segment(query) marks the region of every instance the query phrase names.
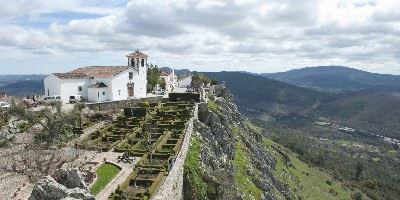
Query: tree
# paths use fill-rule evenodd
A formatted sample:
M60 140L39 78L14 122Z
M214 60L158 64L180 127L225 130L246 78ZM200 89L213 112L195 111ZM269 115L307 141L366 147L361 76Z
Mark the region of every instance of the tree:
M361 177L364 170L364 168L363 164L359 161L356 165L356 178L358 181Z
M148 88L148 90L152 90L152 88L153 88L158 84L160 79L161 71L158 67L157 65L152 65L152 64L148 67L147 72L147 81L150 88Z
M196 91L198 91L201 86L204 85L208 85L206 84L210 83L210 79L208 77L201 73L195 72L194 72L192 76L191 84L192 88Z
M72 133L72 128L77 125L80 125L82 118L81 114L82 106L78 105L70 112L63 112L60 107L62 106L60 102L56 102L50 106L51 108L47 107L39 111L35 111L28 109L24 108L21 104L13 104L9 110L9 114L14 117L18 120L22 120L27 122L29 126L40 125L40 131L34 136L35 142L39 144L43 144L45 148L49 148L67 137Z
M162 89L166 89L166 82L164 78L160 80L159 84L161 88Z

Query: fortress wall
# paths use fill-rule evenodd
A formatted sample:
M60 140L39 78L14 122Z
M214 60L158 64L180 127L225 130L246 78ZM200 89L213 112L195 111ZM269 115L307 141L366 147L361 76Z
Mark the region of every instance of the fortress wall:
M179 200L183 199L183 168L187 152L189 148L190 141L193 130L193 120L196 120L198 117L198 104L196 104L194 109L193 116L189 121L186 128L185 135L182 145L181 149L177 156L174 164L168 176L162 184L159 189L151 198L151 200L167 200L174 199Z

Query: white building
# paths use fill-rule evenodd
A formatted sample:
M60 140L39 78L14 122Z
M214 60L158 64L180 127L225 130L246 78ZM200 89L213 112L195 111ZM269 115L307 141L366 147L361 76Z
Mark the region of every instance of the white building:
M167 92L171 92L175 87L176 89L177 77L175 75L173 68L170 72L165 71L161 71L160 78L161 80L165 82L165 89Z
M92 66L81 68L65 73L55 73L48 76L44 79L45 92L45 96L60 95L64 103L68 102L71 95L81 95L90 102L115 101L133 98L141 98L146 97L147 77L147 55L138 51L136 51L126 56L128 59L128 66Z

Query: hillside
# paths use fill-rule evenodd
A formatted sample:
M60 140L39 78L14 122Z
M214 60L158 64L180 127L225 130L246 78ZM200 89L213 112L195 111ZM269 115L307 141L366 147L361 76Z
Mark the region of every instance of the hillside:
M321 66L317 67L308 67L300 69L291 70L286 72L267 74L260 74L263 76L298 86L309 87L318 90L336 92L341 92L363 90L367 89L372 90L400 91L400 76L383 74L372 73L351 68L338 66Z
M315 116L328 118L340 124L351 126L358 129L391 137L400 139L400 124L398 123L400 119L400 97L382 93L358 92L342 97L338 98L320 106L314 111Z
M312 200L323 199L349 199L356 194L363 196L356 188L346 186L340 181L335 179L328 173L303 162L297 158L297 155L267 138L267 133L255 126L237 110L237 106L232 101L232 96L222 87L217 86L212 88L209 96L208 111L199 113L199 120L195 124L195 130L184 166L184 199L287 199L308 199Z
M0 86L0 93L5 93L10 96L25 96L30 95L28 96L35 95L40 95L44 94L44 85L43 80L19 80L11 83L6 84L2 86Z
M229 89L235 97L235 99L239 106L244 109L247 108L254 109L260 111L278 114L287 114L289 113L304 114L308 112L331 98L331 96L324 93L313 91L309 89L294 86L278 81L247 73L233 72L209 72L204 73L211 78L214 78L224 83Z
M395 138L399 138L400 127L397 122L400 120L400 97L372 91L364 91L335 95L326 93L318 92L305 88L293 86L285 83L254 75L236 72L216 72L214 73L205 73L210 77L215 78L225 83L227 87L233 94L237 103L242 111L266 112L275 116L280 115L288 116L290 118L285 120L292 124L299 123L302 125L317 118L326 118L335 122L362 130ZM298 121L302 117L306 117L307 121ZM290 119L296 117L296 121Z

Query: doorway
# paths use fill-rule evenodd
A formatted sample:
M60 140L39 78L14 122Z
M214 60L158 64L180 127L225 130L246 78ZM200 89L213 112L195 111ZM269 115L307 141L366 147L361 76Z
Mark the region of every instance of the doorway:
M134 84L132 83L133 84L128 84L127 88L128 90L128 97L133 97L134 95Z

